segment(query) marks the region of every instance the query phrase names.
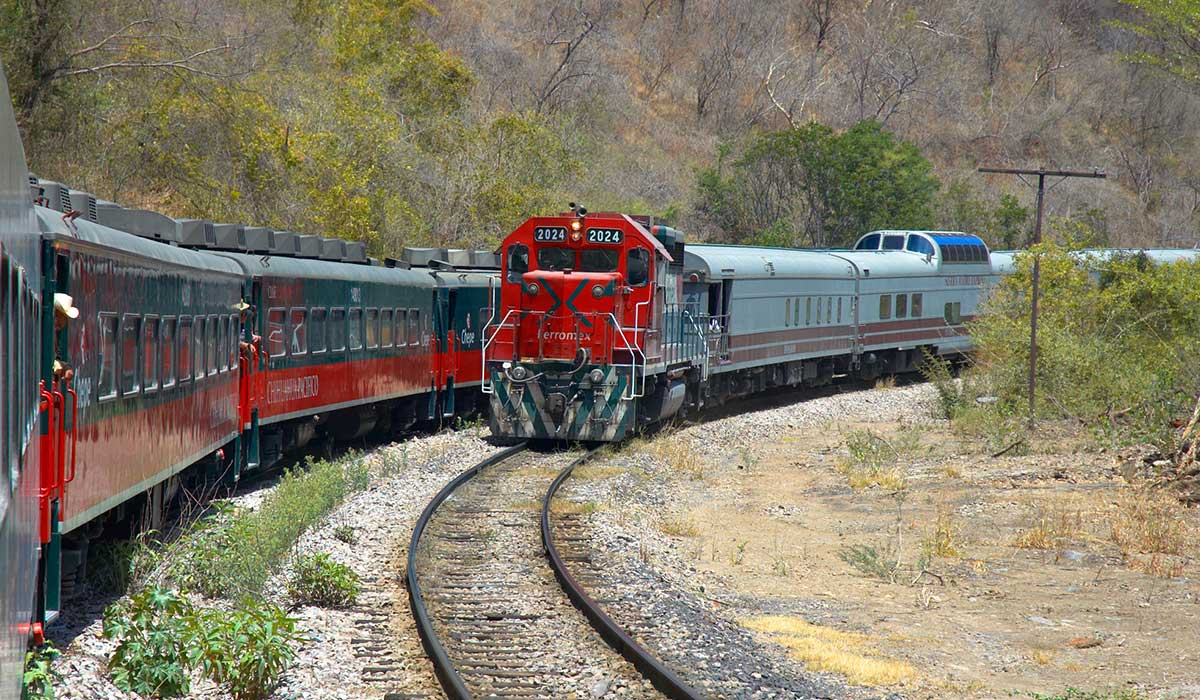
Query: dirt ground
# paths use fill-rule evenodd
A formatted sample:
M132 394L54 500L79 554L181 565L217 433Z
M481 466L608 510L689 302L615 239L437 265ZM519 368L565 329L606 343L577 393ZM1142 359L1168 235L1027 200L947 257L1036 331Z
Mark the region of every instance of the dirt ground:
M988 698L1063 694L1070 688L1099 691L1098 697L1200 698L1200 565L1196 559L1200 515L1160 495L1141 496L1122 479L1115 456L1049 428L1033 442L1034 454L994 456L942 423L832 423L824 429L785 432L769 443L743 448L705 469L703 489L685 489L676 510L659 525L745 617L745 624L813 665L847 675L852 682L884 688L912 698ZM846 445L874 446L883 469L864 469Z

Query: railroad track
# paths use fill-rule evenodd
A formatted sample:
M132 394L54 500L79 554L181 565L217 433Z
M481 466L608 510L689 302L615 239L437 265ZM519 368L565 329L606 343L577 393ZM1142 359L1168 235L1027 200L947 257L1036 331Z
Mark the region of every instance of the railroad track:
M558 544L584 540L578 523L569 513L552 519L551 502L558 488L592 453L573 459L562 454L537 454L517 445L486 459L449 482L426 507L413 530L406 577L412 610L424 647L450 700L485 698L552 700L611 696L695 700L701 697L652 656L606 614L580 583L593 575L588 554L561 553Z

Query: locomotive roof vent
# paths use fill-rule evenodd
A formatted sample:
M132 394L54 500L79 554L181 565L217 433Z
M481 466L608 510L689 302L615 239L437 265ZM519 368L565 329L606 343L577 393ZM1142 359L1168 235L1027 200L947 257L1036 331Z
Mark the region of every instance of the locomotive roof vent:
M70 199L68 189L60 183L52 181L42 181L40 185L45 202L44 206L62 212L69 211Z
M321 257L323 240L322 236L316 235L298 235L298 256L305 258L316 259Z
M320 260L341 261L346 257L346 242L340 239L330 238L325 238L322 242L322 250L320 256Z
M251 252L260 253L270 253L273 247L274 233L272 229L264 227L245 227L244 231L245 235L246 249Z
M178 224L174 219L158 213L147 210L106 207L97 208L99 224L142 237L172 243L177 240Z
M287 231L275 231L272 249L271 251L273 255L289 256L296 256L299 252L299 235L293 232Z
M429 267L431 262L435 260L445 261L448 256L448 251L443 248L431 248L405 247L402 251L401 256L401 260L407 263L412 267Z
M471 267L483 269L500 269L500 257L497 253L486 250L475 250L470 252L471 258Z
M384 266L389 268L404 269L410 269L411 266L405 261L389 257L386 257L383 262Z
M80 212L85 219L93 222L97 222L97 204L95 196L90 193L78 190L69 189L67 192L67 198L66 202L68 206L64 211L76 210Z
M343 241L345 254L343 258L344 262L363 264L369 263L367 252L366 244L358 241Z
M216 241L213 223L207 220L195 219L178 219L177 224L178 228L177 243L181 246L196 248L214 247Z
M244 227L236 224L223 223L213 224L213 240L212 247L222 250L236 251L245 250L246 246Z
M447 256L443 259L452 266L462 268L471 267L472 263L471 256L471 251L463 249L446 249Z

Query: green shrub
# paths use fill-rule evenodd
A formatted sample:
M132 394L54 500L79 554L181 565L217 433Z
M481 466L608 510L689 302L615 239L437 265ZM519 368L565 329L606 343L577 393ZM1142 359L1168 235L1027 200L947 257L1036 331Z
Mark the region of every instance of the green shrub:
M198 620L197 631L199 659L206 676L215 682L225 685L235 700L260 700L270 695L278 685L283 674L295 658L294 645L302 640L295 627L296 621L276 605L248 603L232 611L213 609L205 611Z
M146 696L175 697L186 694L190 686L189 670L195 655L193 640L194 609L186 597L173 591L152 587L136 592L128 598L108 607L103 615L103 633L106 638L118 640L118 644L109 661L109 675L118 688Z
M1200 262L1181 262L1154 265L1143 255L1081 261L1062 246L1049 242L1016 257L1016 273L1006 276L991 293L971 331L978 347L977 373L995 393L996 399L989 410L997 417L1016 414L1026 417L1030 289L1033 255L1041 255L1041 303L1039 316L1036 414L1041 417L1064 418L1091 429L1097 437L1109 444L1147 442L1173 449L1172 420L1187 416L1200 389L1200 377L1192 366L1200 348Z
M28 651L25 658L25 669L22 681L22 700L53 700L55 696L53 686L54 674L51 668L52 660L61 654L52 643L46 642L41 647Z
M192 670L200 669L207 678L226 687L236 700L259 700L270 694L294 657L293 646L301 640L295 629L295 621L276 605L247 600L233 609L197 609L184 594L156 587L148 587L106 609L104 615L104 636L119 642L108 663L110 677L115 685L123 690L156 697L175 697L188 694Z
M180 585L212 597L238 598L258 594L268 578L277 568L302 533L326 515L349 495L366 487L370 481L367 466L356 454L337 461L318 461L310 463L306 469L286 472L279 483L255 511L221 511L202 522L183 545L173 576Z
M298 604L333 608L344 607L354 604L359 592L359 577L348 567L332 560L324 552L301 557L296 563L288 588L289 595Z

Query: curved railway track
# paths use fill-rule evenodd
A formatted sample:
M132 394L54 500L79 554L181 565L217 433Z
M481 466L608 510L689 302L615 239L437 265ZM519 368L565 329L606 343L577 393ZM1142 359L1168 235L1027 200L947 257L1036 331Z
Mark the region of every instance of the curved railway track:
M697 700L702 697L646 651L589 596L579 581L590 573L586 555L562 554L555 540L582 539L569 513L552 524L551 503L560 485L594 452L572 460L560 470L564 456L530 453L521 445L497 453L455 477L430 501L415 525L410 543L406 577L411 607L422 642L445 692L450 699L499 698L554 700L570 697L601 697L611 688L621 687L624 699L669 697L673 700ZM572 604L580 609L595 629L588 628ZM557 470L548 490L542 488Z

